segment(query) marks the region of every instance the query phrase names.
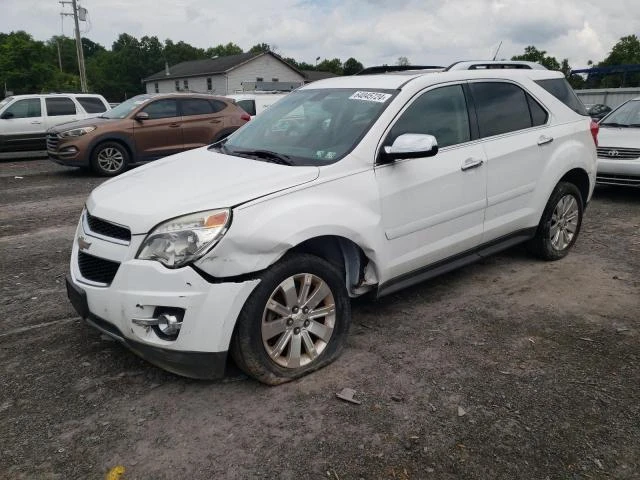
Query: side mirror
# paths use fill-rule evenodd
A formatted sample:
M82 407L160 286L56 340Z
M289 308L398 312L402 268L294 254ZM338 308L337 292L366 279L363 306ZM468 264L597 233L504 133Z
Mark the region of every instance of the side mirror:
M140 121L148 120L149 118L149 114L146 112L139 112L134 116L135 120Z
M381 155L384 164L400 159L421 158L435 156L438 151L437 139L434 136L426 134L402 134L394 141L392 145L383 147Z
M5 119L10 119L14 118L14 114L11 112L4 112L0 117L0 118Z

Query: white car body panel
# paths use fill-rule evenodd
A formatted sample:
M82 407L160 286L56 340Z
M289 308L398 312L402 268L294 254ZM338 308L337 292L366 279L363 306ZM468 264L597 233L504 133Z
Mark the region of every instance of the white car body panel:
M315 82L300 90L325 88L390 89L398 92L358 144L339 161L323 166L287 166L218 153L201 147L143 166L102 184L91 193L86 205L91 215L129 228L133 234L129 245L116 245L94 236L79 224L71 261L72 280L85 290L91 312L118 327L124 336L132 340L169 349L208 352L226 352L240 310L259 281L257 275L304 241L330 236L348 240L362 249L370 275L368 287L376 288L520 230L536 228L553 188L572 169L584 170L589 178L588 200L595 184L596 155L588 118L579 116L533 81L537 79L562 78L562 74L543 70L503 71L495 70L442 72L420 75L383 75L346 77ZM485 79L504 80L520 85L549 110L549 124L442 148L434 157L399 160L389 164L376 164L384 138L398 116L417 95L435 86ZM217 244L190 266L170 270L156 261L134 259L147 234L158 224L182 215L219 208L232 208L232 223ZM160 339L150 329L133 325L131 318L142 315L149 317L160 304L187 309L183 330L175 342ZM92 242L86 253L121 263L109 288L92 285L84 280L78 268L78 237ZM468 158L483 161L476 169L461 170ZM552 142L539 142L550 135Z
M317 167L294 168L238 157L232 157L209 151L202 147L177 154L135 169L104 183L93 191L86 204L93 216L108 219L119 218L119 224L129 227L134 235L147 233L157 224L180 215L217 208L232 207L252 199L316 179L319 171Z

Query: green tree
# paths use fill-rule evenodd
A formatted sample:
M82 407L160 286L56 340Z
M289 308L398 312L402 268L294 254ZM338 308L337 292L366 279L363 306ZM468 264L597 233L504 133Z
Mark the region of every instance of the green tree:
M343 75L343 70L342 63L339 58L335 58L331 60L325 59L317 65L316 69L319 71L324 71L333 73L337 75Z
M344 75L353 75L359 72L365 68L359 61L352 57L345 61L342 67Z
M517 60L535 62L540 64L551 70L560 70L561 66L555 57L548 56L546 51L539 50L534 46L527 46L524 51L522 55L513 56L511 60Z
M220 44L215 47L211 47L206 50L205 53L208 58L227 56L240 54L244 53L241 47L240 47L234 43L230 42L225 45Z
M18 31L1 35L0 40L0 88L4 91L4 84L10 90L17 94L24 93L31 93L43 91L44 87L55 82L56 72L59 71L56 58L43 42L34 40L31 35L23 31Z
M606 66L630 64L640 64L640 41L637 35L630 35L621 38L613 47L610 53L603 61L599 63L599 66Z
M166 39L164 47L164 56L169 65L174 65L182 62L194 60L205 59L208 57L203 49L195 47L185 42L181 41L175 43L168 39Z
M260 43L255 45L248 51L251 53L265 53L271 51L271 47L269 44L265 43Z

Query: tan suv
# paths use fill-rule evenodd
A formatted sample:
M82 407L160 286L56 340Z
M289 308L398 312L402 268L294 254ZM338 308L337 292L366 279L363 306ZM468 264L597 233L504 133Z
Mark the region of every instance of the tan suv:
M249 115L227 98L200 94L147 94L133 97L98 117L62 124L47 130L47 149L50 160L66 166L89 167L101 175L114 176L124 171L128 166L143 163L186 150L211 144L229 135L249 120Z

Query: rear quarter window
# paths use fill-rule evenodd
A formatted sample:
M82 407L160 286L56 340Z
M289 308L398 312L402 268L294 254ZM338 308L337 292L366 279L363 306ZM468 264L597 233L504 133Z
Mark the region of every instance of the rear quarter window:
M588 112L571 87L564 78L557 78L553 79L547 79L534 81L567 106L577 113L584 116L588 116Z
M250 115L255 116L256 114L256 109L254 100L240 100L236 102L237 105Z

